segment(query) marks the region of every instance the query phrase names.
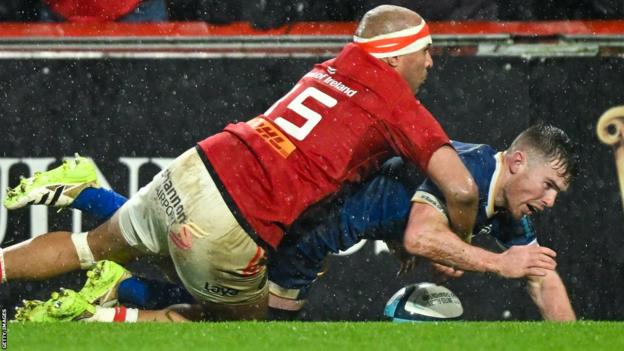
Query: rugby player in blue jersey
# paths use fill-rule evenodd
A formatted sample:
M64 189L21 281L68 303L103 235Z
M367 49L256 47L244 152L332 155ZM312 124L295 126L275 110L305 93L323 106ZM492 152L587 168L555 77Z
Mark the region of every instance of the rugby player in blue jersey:
M530 216L554 205L557 195L568 188L576 167L570 140L564 132L550 125L536 125L522 132L507 150L499 152L487 145L453 142L454 147L478 185L480 197L476 234L492 235L505 250L501 253L490 252L464 242L451 231L442 194L429 179L418 185L415 168L397 158L388 161L378 175L369 181L345 190L339 197L311 209L289 229L288 234L277 251L270 251L268 266L271 314L279 318L293 318L303 305L309 288L323 269L323 261L328 254L347 249L363 239L386 241L407 266L418 256L433 261L439 270L451 276L459 276L464 270L495 273L503 277L528 279L530 295L546 320L567 321L576 320L564 285L555 270L554 251L538 245ZM94 269L81 293L64 297L58 295L50 300L69 299L73 303L83 295L88 296L87 303L104 304L117 301L145 308L160 308L176 303L192 303L192 298L179 286L132 277L120 267L110 262L101 262ZM122 196L101 188L86 187L69 206L106 218L125 201ZM28 303L17 315L23 320L54 320L44 308L45 303ZM207 316L194 316L178 309L181 315L164 308L158 311L144 311L142 320L178 320L183 314L187 318L211 318ZM100 316L114 317L112 312L104 313L107 307L97 306ZM95 313L89 320L108 321ZM39 203L40 193L27 202Z
M435 268L451 276L460 276L463 270L494 273L509 278L528 278L529 293L545 320L571 321L576 319L564 285L554 268L545 270L543 264L551 264L555 254L552 250L539 246L530 216L553 206L559 193L567 189L577 168L570 140L562 130L549 125L536 125L522 132L507 150L498 152L488 145L453 142L454 147L477 183L479 190L479 209L477 217L475 235L491 235L505 251L497 254L463 242L449 228L444 199L434 184L428 179L419 185L414 183L416 170L398 158L387 161L381 173L358 190L320 209L324 216L315 214L291 228L291 233L306 233L300 237L290 236L269 259L269 273L272 308L295 311L302 307L309 287L323 269L323 259L328 254L348 249L362 239L383 240L409 265L413 257L425 257L436 263ZM529 250L543 252L543 256L531 256Z

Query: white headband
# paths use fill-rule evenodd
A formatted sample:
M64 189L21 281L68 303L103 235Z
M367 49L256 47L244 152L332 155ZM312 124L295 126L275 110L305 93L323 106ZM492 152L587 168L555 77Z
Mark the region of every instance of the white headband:
M404 55L416 52L433 43L427 25L423 19L419 25L398 31L380 35L370 38L363 38L356 36L353 37L353 41L368 53L377 58L383 58Z

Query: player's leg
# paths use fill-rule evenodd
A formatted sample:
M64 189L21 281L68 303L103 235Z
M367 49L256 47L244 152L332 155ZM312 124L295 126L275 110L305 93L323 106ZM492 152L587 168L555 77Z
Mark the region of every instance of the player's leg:
M11 209L17 209L32 204L37 204L37 199L47 192L50 200L53 196L55 187L61 185L73 188L73 191L65 193L64 202L55 202L52 206L73 208L103 220L107 219L127 201L125 197L111 190L99 187L96 177L95 168L91 160L77 156L73 161L67 161L62 165L54 169L37 174L33 177L21 180L21 185L11 190L13 196ZM133 276L121 266L111 261L100 261L97 265L87 272L87 281L79 293L88 301L101 306L111 306L118 302L122 304L128 303L134 306L147 309L164 308L173 304L190 304L195 301L192 297L181 285L155 280L146 279ZM27 315L28 307L34 301L25 301L25 306L20 308L23 314Z
M190 150L177 159L134 197L127 202L119 212L121 226L128 241L157 253L162 253L162 248L166 248L182 281L191 294L203 302L201 318L214 320L235 319L260 319L265 317L267 299L266 268L264 251L239 225L221 197L218 189L210 177L196 150ZM136 312L137 318L142 318L151 313ZM104 313L110 319L110 310L99 308Z
M33 280L46 279L79 269L87 269L91 267L99 260L108 259L121 263L125 263L141 255L140 251L130 246L122 234L119 225L117 215L113 217L93 230L85 233L56 232L48 233L9 247L0 251L3 276L1 280Z
M87 269L92 267L97 261L107 259L123 264L134 258L146 254L165 254L167 250L167 215L162 207L156 193L162 185L163 171L142 189L108 220L89 233L80 233L58 232L45 234L20 244L12 246L4 250L3 271L7 273L3 279L45 279L80 268Z

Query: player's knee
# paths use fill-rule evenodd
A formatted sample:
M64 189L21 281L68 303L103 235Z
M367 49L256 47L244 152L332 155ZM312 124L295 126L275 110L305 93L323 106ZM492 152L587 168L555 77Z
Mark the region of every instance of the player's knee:
M91 254L95 261L104 260L109 260L124 264L143 254L139 250L135 249L126 239L122 233L116 215L96 228L88 232L88 241L87 245L90 250Z
M78 233L71 233L71 239L75 247L76 251L80 264L81 269L88 269L95 265L96 261L92 251L88 243L87 238L88 232L82 232Z

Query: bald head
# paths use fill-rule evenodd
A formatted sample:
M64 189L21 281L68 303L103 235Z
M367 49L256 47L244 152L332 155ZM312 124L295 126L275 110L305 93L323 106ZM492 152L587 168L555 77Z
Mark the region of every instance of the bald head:
M355 35L362 38L371 38L376 36L398 31L419 25L422 20L421 16L413 11L403 7L392 5L382 5L367 11L361 20L356 30Z

